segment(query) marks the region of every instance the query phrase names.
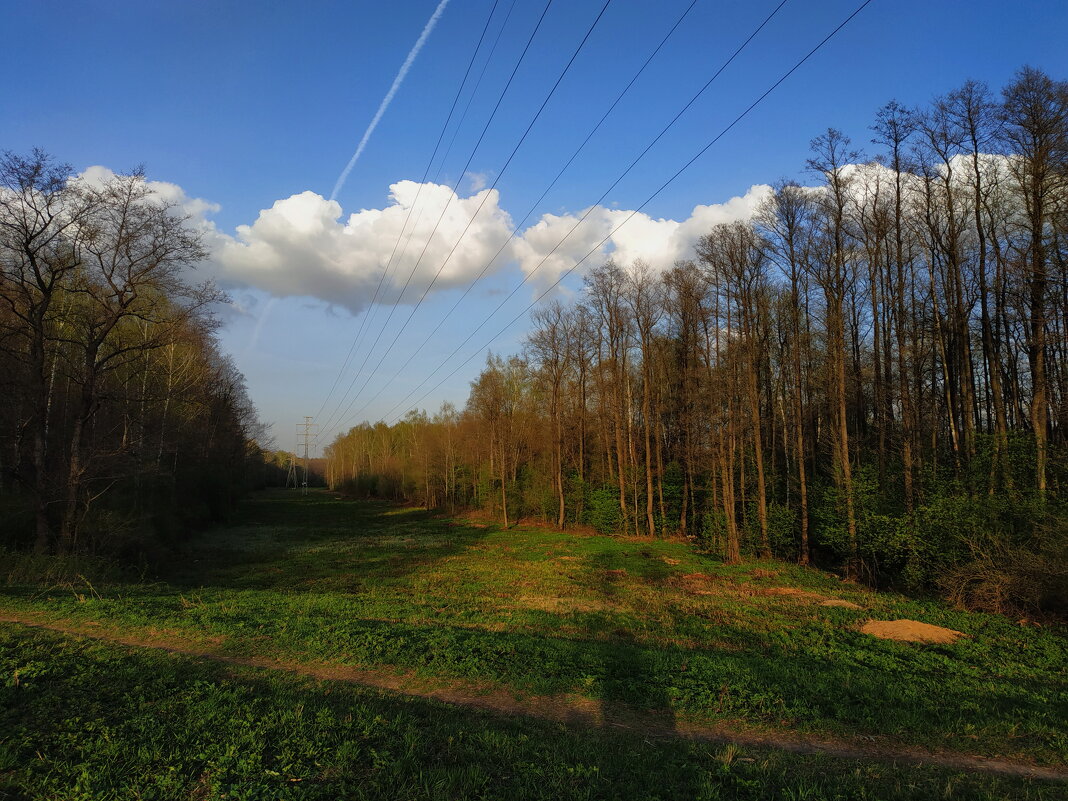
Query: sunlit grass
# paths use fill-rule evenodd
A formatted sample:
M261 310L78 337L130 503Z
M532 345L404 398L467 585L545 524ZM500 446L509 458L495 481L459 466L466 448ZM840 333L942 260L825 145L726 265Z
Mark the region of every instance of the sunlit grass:
M923 801L931 798L1052 801L1060 797L1061 785L885 763L807 756L607 729L568 726L522 718L507 718L417 698L398 697L339 682L316 681L281 672L228 666L149 650L127 648L0 624L0 798L81 801L112 799L263 799L516 799L677 799Z
M237 525L204 535L154 583L109 584L88 595L38 586L11 586L0 595L0 609L106 632L132 632L210 648L213 653L402 668L425 676L487 681L526 693L577 693L603 701L767 730L790 730L1064 764L1068 750L1068 648L1059 632L1023 627L998 616L963 613L939 603L875 593L822 572L768 561L729 567L683 543L590 536L519 527L508 530L381 503L349 502L322 493L300 498L275 492L249 501ZM868 619L910 618L962 631L969 636L951 645L916 645L877 640L856 630ZM821 606L822 599L849 600L861 610Z

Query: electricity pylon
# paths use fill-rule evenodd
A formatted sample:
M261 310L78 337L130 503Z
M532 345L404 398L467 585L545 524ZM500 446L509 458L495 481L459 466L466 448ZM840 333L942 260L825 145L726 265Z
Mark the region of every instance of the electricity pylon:
M287 457L288 464L287 475L285 487L288 489L291 481L294 488L298 488L298 481L296 471L296 459L295 454L291 453Z
M305 416L305 422L296 426L298 435L303 439L303 447L304 479L302 485L302 495L308 494L309 467L309 452L310 440L318 435L318 424L311 423L313 416Z

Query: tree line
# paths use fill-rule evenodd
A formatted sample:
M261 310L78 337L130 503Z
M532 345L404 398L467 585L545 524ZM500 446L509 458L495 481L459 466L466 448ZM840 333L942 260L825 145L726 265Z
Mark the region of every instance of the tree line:
M551 304L535 312L523 355L490 357L461 411L446 403L433 417L415 410L395 425L365 423L336 438L326 451L328 481L349 491L450 509L482 508L508 523L532 515L562 528L580 524L627 536L687 536L731 561L772 556L841 569L849 577L916 590L939 590L958 602L995 611L1065 605L1068 538L1063 494L1068 474L1068 84L1026 67L998 95L972 81L916 110L892 101L879 110L870 130L878 155L866 158L842 131L830 129L813 140L807 166L816 186L780 181L751 220L716 226L700 239L692 258L664 271L610 260L589 273L577 302Z
M4 401L0 408L0 501L5 517L0 547L64 554L137 548L147 538L222 517L244 486L269 470L255 442L263 433L237 367L218 347L213 306L225 298L210 282L195 281L192 269L207 253L183 212L151 189L141 172L102 178L72 177L72 170L39 150L25 156L7 152L0 159L0 380Z

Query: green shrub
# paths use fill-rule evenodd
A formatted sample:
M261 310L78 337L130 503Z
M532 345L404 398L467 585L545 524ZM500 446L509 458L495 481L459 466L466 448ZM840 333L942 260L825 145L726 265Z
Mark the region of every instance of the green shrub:
M592 526L599 532L603 534L618 534L622 523L618 492L610 488L603 487L592 491L588 494L585 512L585 523Z

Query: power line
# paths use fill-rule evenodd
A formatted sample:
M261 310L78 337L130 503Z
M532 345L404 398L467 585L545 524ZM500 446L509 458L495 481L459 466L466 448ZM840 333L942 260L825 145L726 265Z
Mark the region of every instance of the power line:
M397 249L411 218L412 212L418 203L419 193L425 183L446 131L454 113L458 102L497 8L500 0L494 0L482 31L452 103L420 182L420 186L412 205L408 212L390 256L380 278L368 308L368 313L362 316L360 326L344 361L332 385L315 416L320 417L349 363L383 285L384 280L396 255ZM501 38L499 31L497 41ZM504 24L508 23L506 16Z
M606 0L599 13L590 26L562 72L545 98L497 175L489 189L494 189L542 113L591 35L594 29L607 9L612 0ZM414 316L435 284L437 279L451 259L459 245L489 198L487 191L478 207L450 250L443 262L398 331L396 337L400 336ZM350 404L350 409L382 364L397 342L395 337L390 343ZM482 273L488 268L491 259Z
M436 222L419 257L413 267L378 334L366 354L363 361L354 376L342 399L329 418L332 421L366 365L368 359L380 340L408 286L444 216L458 188L486 134L532 43L544 20L553 0L547 0L536 25L530 35L486 123L452 189L452 193ZM342 414L346 414L351 407L351 403Z
M464 110L461 116L461 122L455 128L435 173L436 179L442 172L458 136L462 123L466 118L474 99L491 63L504 31L518 0L512 0L501 27L498 32L493 45L484 63L470 95L467 100Z
M375 395L368 399L360 409L353 413L352 417L358 416L389 386L399 377L419 352L429 343L433 336L484 276L490 267L517 235L523 225L548 194L644 71L696 4L698 0L692 0L667 33L635 74L617 96L539 197L531 206L514 228L512 233L493 256L488 259L484 267L430 332L424 340L411 354L392 377L383 384ZM489 316L492 317L515 293L541 265L541 262ZM602 200L634 166L636 160L601 197ZM567 236L557 246L566 240Z
M416 386L405 399L415 392L425 383L489 322L492 318L570 237L642 159L679 120L685 113L711 86L725 70L784 7L788 0L781 0L774 8L719 67L704 84L616 178L613 182L573 225L564 236L523 279L423 382ZM671 34L673 28L612 105L564 167L566 169L589 140L611 111L645 68L649 62ZM486 266L464 294L464 297L520 230L518 225L509 238L489 261ZM398 376L430 338L429 335L420 348L416 349L398 372L378 391L375 398ZM462 296L430 334L437 331L458 304ZM539 204L562 173L561 171L535 204ZM689 7L676 23L676 28L689 11ZM365 409L371 401L367 401L354 417ZM531 215L529 210L523 221Z
M545 97L503 165L496 175L492 184L483 196L482 200L425 289L396 334L360 387L341 416L345 417L351 409L357 399L370 382L371 378L375 375L395 345L400 335L407 327L456 251L465 236L484 206L493 190L501 179L530 132L581 52L612 1L606 0L603 5L553 85ZM416 270L430 244L432 233L411 272L409 280ZM407 281L397 301L408 286ZM392 316L392 309L387 323ZM439 223L445 212L443 211Z
M523 310L433 387L415 401L415 407L443 384L524 316L579 266L602 247L612 236L723 137L817 52L874 0L865 0L857 8L743 111L714 137L635 209L603 239L589 251ZM383 416L387 418L417 390L419 386ZM430 375L435 373L448 362L464 343L460 345ZM488 322L488 317L479 327Z

